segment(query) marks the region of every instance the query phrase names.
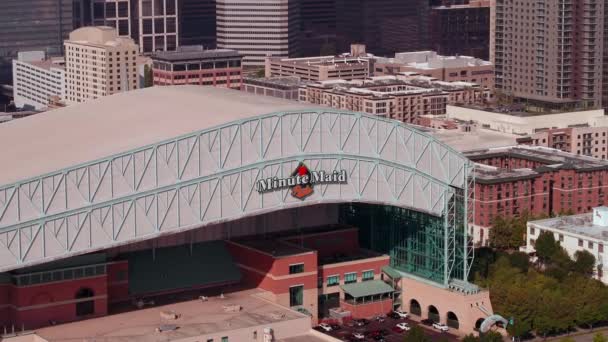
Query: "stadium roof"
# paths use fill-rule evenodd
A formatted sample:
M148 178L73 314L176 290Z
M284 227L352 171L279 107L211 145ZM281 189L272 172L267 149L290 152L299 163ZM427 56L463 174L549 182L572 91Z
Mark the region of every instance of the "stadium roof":
M258 96L235 90L189 85L185 86L153 87L122 93L50 111L33 116L5 123L0 126L0 160L3 166L0 170L0 185L4 185L119 153L189 133L213 127L236 120L273 112L326 108L270 97Z

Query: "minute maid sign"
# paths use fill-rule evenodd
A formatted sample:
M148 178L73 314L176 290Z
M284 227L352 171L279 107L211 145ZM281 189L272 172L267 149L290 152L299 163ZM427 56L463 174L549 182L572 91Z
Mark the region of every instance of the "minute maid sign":
M346 170L334 170L333 172L321 171L311 171L304 163L300 163L289 178L284 178L272 177L258 180L256 187L259 193L265 193L288 188L291 188L291 196L302 200L314 193L314 185L319 184L343 184L347 183L347 177Z

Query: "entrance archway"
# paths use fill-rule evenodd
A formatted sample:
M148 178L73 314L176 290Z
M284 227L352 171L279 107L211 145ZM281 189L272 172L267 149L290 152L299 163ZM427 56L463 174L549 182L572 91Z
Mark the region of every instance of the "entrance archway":
M450 311L450 312L447 313L447 322L446 322L448 326L455 329L459 329L459 323L458 318L456 314Z
M435 306L431 305L428 308L428 319L432 320L434 322L440 322L440 317L438 309Z
M477 320L475 324L475 330L478 331L479 331L480 328L482 323L483 323L484 319L485 318L481 318L477 319Z
M410 302L410 309L409 309L411 314L417 316L421 316L421 307L418 301L414 299L413 298Z
M93 296L94 298L94 291L89 288L82 288L75 294L75 299L80 300L76 304L76 316L80 317L89 315L94 314L95 310ZM85 299L90 298L89 301Z

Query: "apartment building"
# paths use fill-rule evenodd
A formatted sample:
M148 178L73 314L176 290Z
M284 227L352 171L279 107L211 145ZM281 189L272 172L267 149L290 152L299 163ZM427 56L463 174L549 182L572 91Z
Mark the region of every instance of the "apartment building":
M243 61L245 66L263 66L266 56L295 57L299 52L300 13L298 0L217 0L216 4L217 14L217 48L238 50L244 56Z
M358 111L402 121L408 123L418 123L419 118L426 115L444 115L448 103L462 102L469 103L482 103L488 100L490 91L475 84L462 82L453 83L439 81L435 79L415 74L411 75L385 76L373 77L363 80L346 81L342 80L332 81L323 81L309 84L300 88L299 97L300 102L305 102L333 107L339 109Z
M393 75L402 72L414 72L443 81L453 82L458 81L470 82L479 84L490 89L494 89L494 67L491 62L477 58L468 56L443 56L434 51L419 51L417 52L408 52L396 53L393 58L375 57L374 70L374 75Z
M496 86L498 90L517 99L545 107L555 108L572 107L597 107L602 105L602 81L603 65L604 1L580 0L564 1L560 0L534 1L496 0L495 13L495 46Z
M608 127L597 127L580 126L574 127L543 130L516 140L520 144L548 147L579 155L590 156L595 158L606 159L608 155L608 136Z
M431 8L429 17L431 49L436 50L439 54L451 56L460 55L471 56L485 60L489 60L490 26L490 0L472 0L465 4L447 4Z
M476 244L487 245L489 237L489 231L496 217L516 217L525 213L533 215L544 215L548 216L565 212L582 213L588 212L594 207L605 205L608 200L606 193L608 189L608 161L569 153L547 147L517 146L485 149L465 152L465 156L477 164L475 171L475 218L470 232Z
M83 102L105 96L138 88L138 70L137 63L138 47L131 38L119 37L114 27L86 27L78 29L70 33L69 40L65 41L66 58L66 99L67 104Z
M237 51L224 49L210 50L204 50L202 46L181 46L175 51L157 52L151 56L153 63L153 73L154 85L176 85L193 84L240 89L242 85L242 57Z
M30 51L28 52L20 52L17 59L13 60L13 94L15 106L19 108L25 107L40 110L47 108L52 97L65 98L65 60L62 58L46 58L44 51Z

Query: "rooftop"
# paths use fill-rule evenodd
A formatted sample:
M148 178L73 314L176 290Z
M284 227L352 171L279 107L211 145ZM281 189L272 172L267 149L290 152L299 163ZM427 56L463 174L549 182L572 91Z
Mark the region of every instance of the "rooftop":
M296 88L300 86L309 83L301 81L300 77L294 76L287 76L283 77L277 77L261 78L243 77L243 83L249 84L253 84L262 86L275 87L279 87Z
M515 145L517 136L513 134L499 132L486 129L478 128L468 132L463 131L459 129L447 130L444 129L440 130L426 128L422 129L440 141L448 145L454 149L461 152L477 149L485 149Z
M332 66L354 65L354 64L367 66L370 58L374 56L368 57L355 57L344 54L346 55L334 56L325 56L305 57L295 58L275 57L271 57L270 60L275 63L292 64L306 66Z
M568 233L580 235L604 241L608 241L608 227L593 224L593 213L586 213L584 214L570 215L532 221L528 222L540 228L549 228L562 231Z
M87 102L53 110L25 118L4 123L0 127L0 146L11 146L0 150L0 160L11 167L0 168L0 185L7 184L120 153L196 131L214 127L233 121L273 112L325 108L271 97L257 96L236 90L190 85L147 88L116 94Z
M149 308L45 328L41 329L36 332L39 336L50 342L86 341L91 340L99 342L113 342L164 341L179 340L256 326L264 327L273 323L303 319L309 320L307 316L271 303L259 297L263 291L254 289L225 294L225 298L211 297L205 302L194 300ZM155 331L162 323L160 317L160 311L173 311L181 316L177 319L166 323L178 325L178 330L163 332L161 336ZM222 306L231 304L240 305L243 309L237 313L226 312Z
M200 45L195 45L193 46L182 46L174 51L160 51L156 52L151 56L153 60L159 60L172 62L194 60L214 59L233 58L238 58L242 56L236 50L224 49L216 49L206 50Z
M414 52L406 52L396 53L393 58L377 57L377 63L390 63L403 64L413 68L425 70L459 67L457 68L467 67L486 66L491 67L493 63L481 59L469 56L447 56L439 55L434 51L418 51Z

